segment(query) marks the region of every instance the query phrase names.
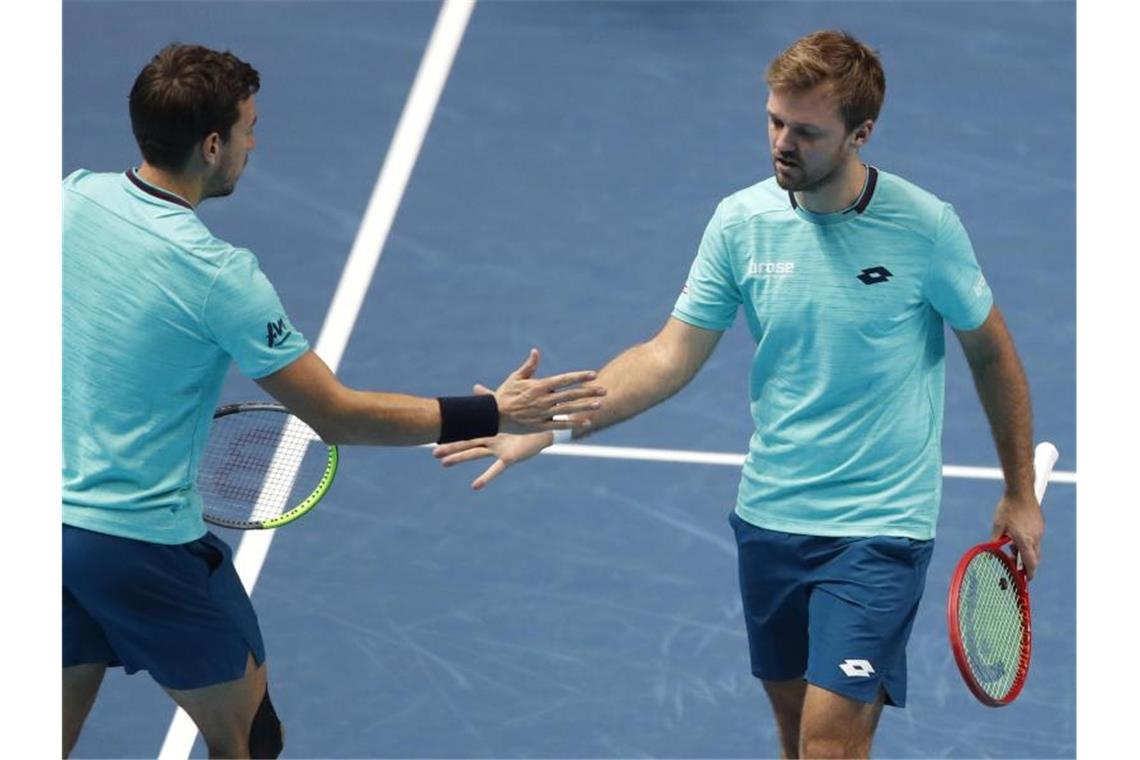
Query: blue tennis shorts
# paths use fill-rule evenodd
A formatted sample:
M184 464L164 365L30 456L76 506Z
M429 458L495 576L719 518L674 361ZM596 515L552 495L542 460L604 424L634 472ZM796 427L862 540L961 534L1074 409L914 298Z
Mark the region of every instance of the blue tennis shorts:
M233 565L231 547L211 533L186 544L166 545L113 536L64 525L62 546L63 614L63 666L104 663L123 667L128 674L145 669L161 686L181 690L199 688L243 677L250 653L260 666L266 657L256 615Z
M817 686L866 704L876 701L881 687L885 691L887 704L905 707L907 678L905 649L922 594L934 542L900 537L822 537L775 532L752 525L734 513L729 517L737 539L739 575L753 674L760 679L778 681L802 678Z

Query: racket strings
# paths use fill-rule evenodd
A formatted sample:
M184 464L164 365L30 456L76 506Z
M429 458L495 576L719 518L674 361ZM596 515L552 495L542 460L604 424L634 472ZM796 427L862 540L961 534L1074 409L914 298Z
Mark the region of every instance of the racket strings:
M963 577L963 588L959 598L959 632L970 668L979 686L994 699L1002 699L1010 692L1027 663L1028 654L1026 621L1018 583L1002 560L989 552L981 552L971 560Z
M309 495L308 490L301 494L297 484L307 487L322 481L329 453L312 430L294 417L275 411L244 411L215 419L210 439L199 466L198 485L206 511L215 518L238 524L258 523L278 517L299 504Z

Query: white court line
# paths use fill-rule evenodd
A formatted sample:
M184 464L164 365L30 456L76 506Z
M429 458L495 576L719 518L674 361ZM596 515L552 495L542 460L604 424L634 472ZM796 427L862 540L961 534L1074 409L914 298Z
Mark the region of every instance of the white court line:
M445 0L440 12L360 226L325 319L315 350L334 372L339 365L421 148L475 4L475 0ZM274 530L245 532L234 559L235 566L247 591L252 593L274 536ZM188 758L198 731L184 710L177 709L159 755L160 760Z
M746 456L741 454L660 449L574 444L554 444L541 453L564 456L684 463L720 465L742 467ZM951 465L943 465L943 477L999 480L1003 477L1000 468ZM1076 472L1055 471L1051 474L1050 483L1076 483Z

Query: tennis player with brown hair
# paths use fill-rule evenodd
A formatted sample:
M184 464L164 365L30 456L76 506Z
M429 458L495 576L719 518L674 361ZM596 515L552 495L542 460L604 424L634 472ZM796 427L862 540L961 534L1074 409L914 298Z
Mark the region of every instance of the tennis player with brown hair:
M939 510L945 365L944 322L953 327L970 365L1003 469L1006 489L993 518L993 535L1010 534L1032 577L1045 524L1034 494L1030 399L1024 371L964 228L952 206L904 179L863 163L858 153L872 136L885 95L885 76L876 52L845 32L824 31L806 35L777 56L768 67L768 132L774 176L722 199L708 224L684 288L660 334L610 360L598 377L608 390L606 409L588 414L593 433L640 413L674 395L696 375L742 307L756 347L751 372L750 406L755 426L730 522L737 538L740 587L753 671L771 700L784 757L868 757L882 706L906 704L906 647L924 585ZM512 464L528 459L565 434L545 433L452 443L434 451L446 466L491 455L497 459L473 484L478 490Z
M194 477L230 360L332 444L406 445L463 439L502 431L527 432L565 428L575 423L551 421L554 415L599 408L601 387L581 384L596 373L577 372L536 379L537 350L492 394L437 399L350 389L341 384L291 322L253 254L212 236L194 211L202 200L232 193L255 146L257 71L234 55L192 45L171 45L157 54L139 73L129 97L132 127L144 161L125 173L74 172L63 181L63 752L71 753L108 665L147 671L196 722L213 757L275 757L282 750L282 729L268 695L264 647L254 609L233 567L229 546L206 530Z

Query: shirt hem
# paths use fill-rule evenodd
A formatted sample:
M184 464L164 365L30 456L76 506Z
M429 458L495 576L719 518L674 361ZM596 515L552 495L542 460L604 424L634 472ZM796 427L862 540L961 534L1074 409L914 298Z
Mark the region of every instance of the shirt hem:
M197 524L188 526L184 529L156 531L150 531L132 526L123 525L120 521L68 514L68 509L65 505L62 524L82 529L123 538L151 543L167 545L176 545L188 543L202 538L208 531L204 523L199 520Z
M763 529L800 535L831 537L863 537L886 536L902 537L925 541L935 539L935 532L934 526L920 526L892 523L873 523L841 524L798 521L759 516L738 503L734 511L739 518L750 524Z

